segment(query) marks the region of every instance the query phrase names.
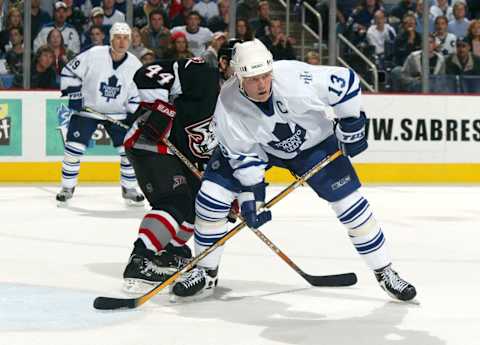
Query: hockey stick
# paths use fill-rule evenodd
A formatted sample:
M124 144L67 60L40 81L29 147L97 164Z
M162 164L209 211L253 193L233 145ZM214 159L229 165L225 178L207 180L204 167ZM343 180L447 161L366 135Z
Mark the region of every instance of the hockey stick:
M245 220L235 227L216 242L210 247L195 257L190 262L175 273L162 283L158 285L148 292L140 297L132 298L97 297L94 301L94 308L102 310L112 310L126 308L131 309L139 307L148 301L166 287L170 285L184 273L191 269L201 260L226 242L246 226ZM339 150L332 155L327 157L316 165L303 175L295 180L295 181L265 204L265 208L270 208L284 198L294 190L342 154ZM356 281L356 276L353 274L348 276L350 280Z
M350 286L356 284L357 278L354 273L347 273L332 275L310 275L305 272L297 265L261 231L257 229L250 228L259 239L261 240L276 254L296 272L309 283L313 286L322 287L330 286L334 287L343 286ZM174 154L187 166L196 177L200 179L202 178L202 174L192 162L165 137L162 142L170 149L170 151ZM125 124L112 118L107 115L96 112L90 109L85 109L90 113L100 116L104 115L105 119L115 124L124 128L128 128ZM341 153L338 151L332 155L332 160L337 158Z
M261 240L276 254L296 272L309 283L313 286L321 287L332 286L330 287L349 286L356 284L357 280L355 273L345 273L333 275L310 275L305 272L297 265L261 231L257 229L249 227L254 233ZM165 143L169 148L173 147L173 150L180 160L187 165L194 175L201 179L202 173L180 152L175 148L176 147L165 138ZM332 160L337 158L340 153L338 151L331 156ZM242 220L241 215L236 215Z

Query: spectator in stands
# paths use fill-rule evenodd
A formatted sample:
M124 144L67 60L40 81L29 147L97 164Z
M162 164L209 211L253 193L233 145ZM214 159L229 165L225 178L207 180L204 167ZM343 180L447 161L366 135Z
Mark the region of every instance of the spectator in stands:
M153 50L157 58L162 59L168 46L170 39L170 31L165 27L164 22L165 24L164 12L160 10L152 10L149 15L149 25L143 27L140 31L142 38L142 42L145 47L149 49Z
M308 51L305 56L305 62L311 65L320 65L321 63L319 54L315 51Z
M404 67L397 67L392 70L392 79L395 91L404 91L417 92L421 90L422 66L422 58L423 54L422 50L418 50L411 53L407 58L403 66ZM445 74L445 59L441 54L435 51L436 47L436 41L434 35L429 35L428 41L429 45L428 47L429 63L429 75L441 75Z
M296 59L296 57L292 45L293 41L291 37L286 36L283 29L281 20L277 19L271 19L269 29L269 34L260 38L260 39L269 50L272 54L275 61L280 60L292 60Z
M92 26L91 26L88 33L89 35L90 41L90 45L93 46L97 46L106 45L105 40L105 35L103 29L99 26L94 25Z
M135 27L142 28L149 24L148 22L149 14L154 10L158 10L163 12L164 19L168 18L168 14L165 3L161 0L145 0L147 1L142 1L134 7L134 17L133 21ZM170 26L170 20L165 20L165 25L168 29Z
M213 34L208 28L200 26L201 16L195 11L193 11L188 14L187 18L186 25L172 28L172 34L176 32L181 32L185 33L189 44L190 50L195 56L201 56L206 49L208 44L211 40Z
M10 73L17 77L20 75L23 75L23 55L24 51L23 40L23 29L15 27L10 30L10 41L12 45L11 49L6 53L6 57L7 67Z
M391 42L392 44L396 37L396 33L393 27L389 25L386 21L385 14L383 10L379 10L375 12L374 19L375 24L370 26L367 31L367 40L369 45L373 46L375 51L375 55L379 56L383 56L385 52L385 42Z
M230 0L218 0L218 6L219 14L209 19L207 27L213 32L224 31L228 31L229 20Z
M75 54L72 51L65 47L63 37L61 33L58 29L54 28L49 33L47 37L47 45L53 50L54 56L54 61L53 65L57 76L57 80L59 81L60 72L70 59L72 59Z
M379 0L361 0L359 4L353 11L351 16L347 22L347 36L357 47L364 48L368 45L366 35L366 33L373 21L374 13L379 10L383 10Z
M85 26L88 20L84 13L78 6L74 6L74 0L63 0L67 7L66 12L66 22L76 29L77 33L81 36L83 36Z
M447 17L448 21L452 20L454 19L453 15L453 11L452 7L448 5L448 0L437 0L435 5L430 6L430 12L433 16L435 18L439 16L443 16Z
M465 37L459 37L456 42L457 46L456 48L456 52L448 56L446 60L446 73L450 75L480 75L480 57L474 56L471 52L471 45L469 39Z
M172 19L171 27L173 28L174 27L186 25L186 20L188 16L193 10L193 8L195 4L194 0L182 0L182 11L178 14ZM201 24L204 25L204 23Z
M407 14L402 21L402 29L398 35L394 42L393 53L394 64L397 66L403 66L404 63L408 55L412 52L421 49L422 39L420 34L416 32L416 22L414 14Z
M253 34L251 29L247 20L241 18L236 20L236 33L235 38L239 39L243 41L248 41L253 40Z
M31 88L36 89L54 89L59 87L56 80L56 74L53 66L54 62L54 52L49 46L45 45L38 48L32 63L31 70L31 79L30 84ZM18 88L23 87L23 73L14 79L13 85Z
M466 7L464 3L457 1L453 6L453 13L454 19L448 22L448 31L452 33L457 37L463 37L467 35L468 28L470 21L466 17Z
M421 34L423 33L423 22L424 4L423 0L417 0L415 8L416 27L416 31ZM434 19L433 15L429 12L428 17L429 27L428 32L431 33L434 31Z
M182 58L189 58L194 57L192 53L189 49L189 47L186 35L184 32L179 31L179 32L172 33L171 38L171 45L165 54L165 58L172 59L176 60Z
M471 44L471 50L473 55L480 57L480 20L476 19L471 21L470 26L469 24L468 34L467 36Z
M269 34L270 16L270 9L268 1L260 1L258 4L257 13L257 17L250 21L250 25L254 33L255 37L259 38L265 36Z
M10 43L10 33L9 33L12 28L22 28L23 24L22 23L22 15L20 11L17 7L12 7L8 12L6 20L6 29L0 32L0 52L2 55L9 49Z
M145 65L152 63L156 60L156 56L155 52L145 47L140 55L140 60L144 66Z
M217 16L219 13L218 7L216 2L212 0L201 0L196 4L194 5L193 10L198 12L202 17L205 21L207 21L212 17Z
M125 14L115 8L115 0L103 0L102 3L102 8L104 12L104 24L112 26L114 23L121 22L125 22Z
M455 52L456 46L456 39L457 37L453 34L448 32L448 22L446 16L438 16L435 20L435 30L433 34L437 41L438 50L442 55L446 56L450 54Z
M131 39L131 43L129 48L128 51L134 55L140 60L141 56L145 51L145 49L147 49L144 45L142 41L142 38L140 30L136 27L135 26L132 30ZM167 47L168 49L168 45L167 43Z
M393 7L390 13L391 16L396 17L400 22L402 19L407 13L412 12L416 12L416 8L415 3L411 0L400 0L397 5Z
M96 39L99 34L98 29L102 31L101 37L103 37L103 41L101 45L109 45L109 31L111 27L103 24L104 15L102 7L94 7L91 11L90 18L90 22L89 27L84 37L82 45L82 51L83 51L95 45L99 45L97 41L93 42L92 39Z
M353 9L355 9L358 4L359 0L337 0L337 19L340 24L345 25L350 17L351 17Z
M41 0L32 0L31 3L31 43L33 44L34 39L44 25L52 21L51 17L48 13L40 8L40 4Z
M215 32L213 35L212 41L207 49L202 55L202 56L209 65L213 68L217 69L218 67L218 55L219 51L224 43L225 43L227 38L225 33L220 31L221 32Z
M39 33L35 39L33 49L35 53L39 48L41 46L46 44L47 37L49 32L54 28L56 28L60 30L64 39L66 47L72 51L77 54L80 50L80 40L79 36L77 32L73 27L66 23L66 13L67 7L65 3L61 1L57 1L54 6L54 21L46 25L41 29Z

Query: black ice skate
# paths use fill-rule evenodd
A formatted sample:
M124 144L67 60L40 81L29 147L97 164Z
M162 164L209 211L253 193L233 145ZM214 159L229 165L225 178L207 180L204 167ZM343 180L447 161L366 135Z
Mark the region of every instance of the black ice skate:
M180 302L198 300L212 295L218 282L218 269L208 269L203 267L197 266L183 276L180 280L176 282L171 291L173 295L172 294L171 302Z
M398 273L391 268L391 265L389 265L379 270L375 270L375 274L376 278L383 290L384 290L393 298L402 301L411 301L416 295L416 291L415 287L406 281L399 277Z
M144 204L145 197L134 188L126 188L122 186L122 196L128 206L143 206Z
M58 206L63 206L67 204L68 200L72 198L75 189L74 187L72 188L62 187L61 191L56 195L56 199L58 203Z
M123 274L124 280L123 291L130 293L146 293L154 287L162 283L177 271L180 267L185 265L188 259L172 254L166 250L159 253L155 253L147 249L141 240L137 240L126 267Z

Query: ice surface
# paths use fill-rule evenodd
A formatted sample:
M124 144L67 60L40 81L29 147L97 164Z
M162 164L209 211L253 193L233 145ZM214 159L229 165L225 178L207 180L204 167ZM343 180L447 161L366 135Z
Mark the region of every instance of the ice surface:
M94 310L91 304L96 296L121 296L121 277L144 210L124 206L118 186L87 186L79 185L69 208L57 208L54 198L58 188L50 186L0 186L0 345L81 345L151 345L271 345L275 344L334 345L352 344L357 345L480 345L478 330L480 323L480 251L477 246L480 235L480 187L465 186L461 187L386 186L368 187L362 189L382 225L397 271L417 286L419 306L393 302L378 286L372 274L355 252L344 230L327 205L306 188L296 190L272 209L274 220L260 229L304 270L312 275L355 271L360 279L356 286L347 288L312 288L246 228L227 243L221 267L219 286L213 298L206 301L186 304L170 304L166 294L158 295L137 310L106 312ZM280 187L271 187L270 196L278 192Z

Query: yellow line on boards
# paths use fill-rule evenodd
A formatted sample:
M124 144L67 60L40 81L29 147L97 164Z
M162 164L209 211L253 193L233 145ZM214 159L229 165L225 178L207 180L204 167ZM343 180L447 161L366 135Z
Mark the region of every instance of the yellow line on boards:
M455 163L450 164L390 163L360 163L354 165L363 183L421 183L425 184L450 183L480 183L480 164ZM61 177L61 162L18 162L12 163L0 162L0 182L59 182ZM119 182L119 162L82 162L78 181L85 182ZM267 181L271 183L288 183L294 181L290 172L284 169L274 168L267 172Z

